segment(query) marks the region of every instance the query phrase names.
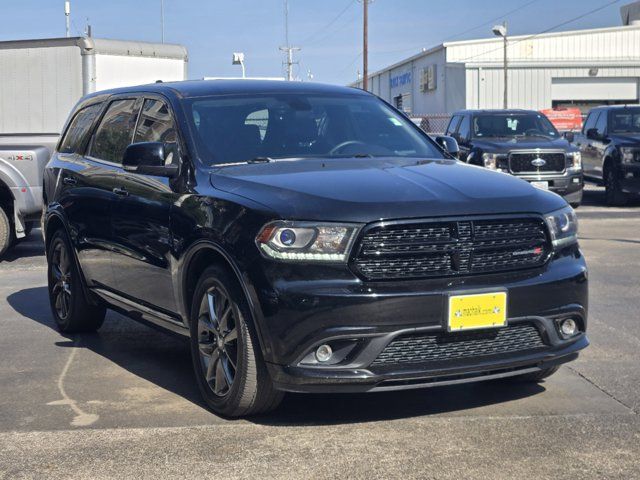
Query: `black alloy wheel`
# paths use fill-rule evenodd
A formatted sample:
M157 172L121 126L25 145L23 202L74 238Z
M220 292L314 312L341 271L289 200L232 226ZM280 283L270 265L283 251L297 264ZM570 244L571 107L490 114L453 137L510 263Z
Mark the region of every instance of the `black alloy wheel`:
M236 376L238 360L238 336L236 312L227 292L222 287L211 287L204 297L201 306L198 319L198 339L200 359L207 383L216 396L223 397L229 393Z
M234 274L223 266L213 265L204 270L195 288L191 310L190 325L192 360L198 386L207 406L216 413L228 417L248 416L267 412L276 408L283 397L283 393L275 389L264 360L250 310L244 292Z
M48 290L51 308L54 319L60 331L67 333L94 332L102 326L106 312L105 308L87 299L69 242L64 231L59 229L53 235L47 251L48 269Z

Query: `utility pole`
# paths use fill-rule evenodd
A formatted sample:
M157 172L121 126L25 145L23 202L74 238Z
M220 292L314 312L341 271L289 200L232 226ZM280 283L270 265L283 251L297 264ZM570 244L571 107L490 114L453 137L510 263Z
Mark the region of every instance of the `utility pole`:
M288 0L284 0L284 9L285 31L285 46L282 46L278 49L286 53L286 58L284 64L286 66L287 78L288 81L292 81L294 79L293 74L293 66L299 62L293 60L293 52L300 51L300 48L291 46L289 42L288 12Z
M363 84L363 89L368 91L368 5L375 0L359 0L363 5L363 70L362 74Z
M165 43L164 23L164 0L160 0L160 4L161 22L161 43Z
M66 31L66 38L70 37L70 2L71 1L67 0L65 1L64 10L65 15Z
M503 38L504 51L503 66L504 71L503 72L504 77L503 106L504 110L508 108L508 55L507 50L508 46L507 31L507 23L505 20L502 25L498 25L494 26L492 30L495 36L499 36Z

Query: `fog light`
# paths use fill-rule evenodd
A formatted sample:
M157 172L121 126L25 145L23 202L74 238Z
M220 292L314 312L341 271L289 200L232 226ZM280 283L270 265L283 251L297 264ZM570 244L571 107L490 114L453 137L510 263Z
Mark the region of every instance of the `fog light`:
M562 321L561 326L561 330L562 334L568 337L575 335L578 331L577 325L575 321L573 319L569 318Z
M325 344L318 347L315 353L316 357L319 362L326 362L330 360L332 356L333 352L331 347L329 345Z

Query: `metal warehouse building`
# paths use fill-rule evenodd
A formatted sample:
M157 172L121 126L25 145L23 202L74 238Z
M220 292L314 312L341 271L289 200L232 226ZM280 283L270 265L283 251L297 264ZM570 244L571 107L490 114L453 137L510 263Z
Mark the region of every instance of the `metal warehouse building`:
M640 24L627 19L630 25L598 29L508 37L508 108L543 109L573 105L585 110L604 103L638 103L640 96ZM466 108L503 108L503 39L495 38L444 43L377 72L369 76L369 90L412 115L443 114ZM362 86L361 80L353 85Z

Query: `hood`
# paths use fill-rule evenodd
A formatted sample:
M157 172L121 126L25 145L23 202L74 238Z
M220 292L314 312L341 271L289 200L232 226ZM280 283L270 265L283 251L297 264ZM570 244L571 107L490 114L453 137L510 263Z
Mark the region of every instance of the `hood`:
M575 150L565 138L557 138L553 139L534 136L525 136L521 137L502 137L480 138L474 138L472 142L474 146L484 151L491 153L507 153L512 150L521 149L552 149L556 150L560 149L566 151Z
M636 133L620 134L613 133L608 136L615 144L619 146L623 146L640 147L640 133Z
M245 197L269 207L284 219L337 221L366 223L375 220L483 214L516 213L547 213L566 205L565 201L555 194L536 189L526 182L509 175L451 160L433 160L365 158L359 159L308 159L284 160L261 164L249 164L217 168L211 175L211 183L217 189Z

